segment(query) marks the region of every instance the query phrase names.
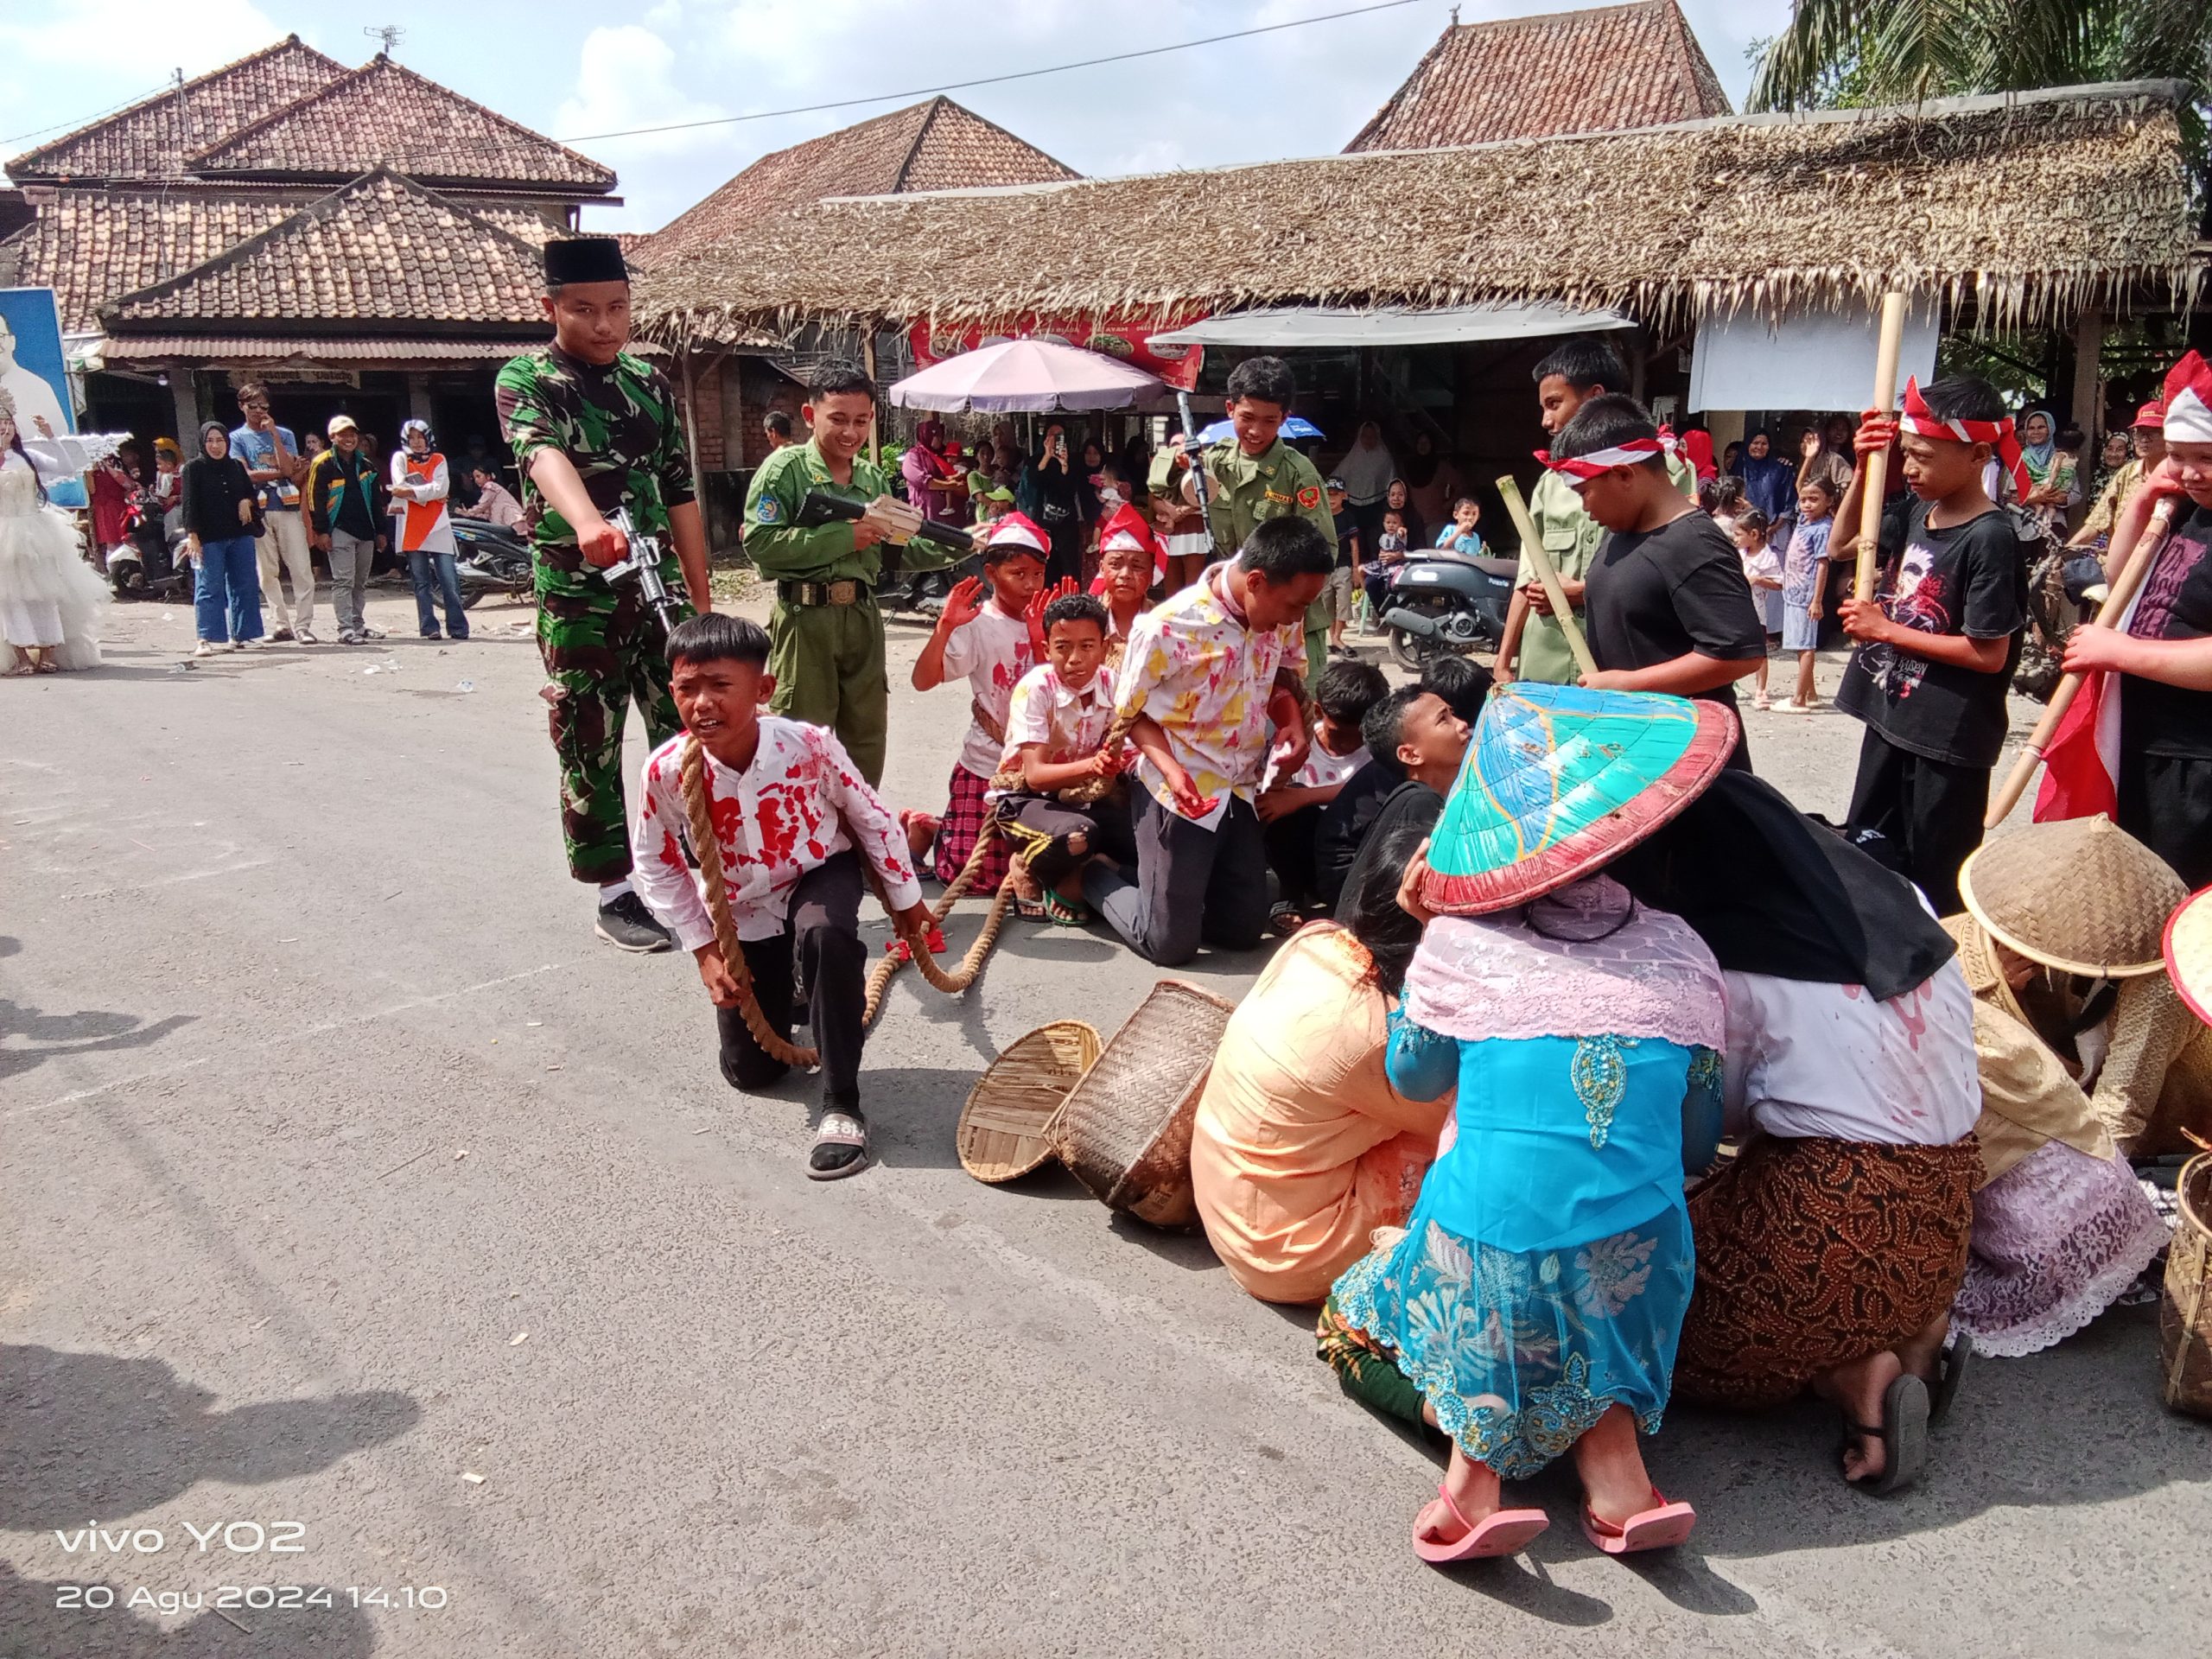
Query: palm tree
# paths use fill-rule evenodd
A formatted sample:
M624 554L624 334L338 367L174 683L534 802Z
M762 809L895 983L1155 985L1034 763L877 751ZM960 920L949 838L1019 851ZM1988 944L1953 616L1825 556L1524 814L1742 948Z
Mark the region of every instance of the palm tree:
M2192 104L2202 106L2212 75L2212 9L2204 0L1796 0L1789 24L1760 54L1749 103L1755 111L1917 103L1930 98L2138 79L2175 78L2190 84Z

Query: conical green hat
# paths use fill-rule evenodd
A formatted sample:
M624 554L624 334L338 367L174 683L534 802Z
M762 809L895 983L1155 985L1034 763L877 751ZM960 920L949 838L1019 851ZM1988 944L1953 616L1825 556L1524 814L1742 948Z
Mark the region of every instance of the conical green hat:
M1485 702L1461 771L1432 837L1422 898L1438 913L1478 916L1523 904L1592 873L1683 810L1723 768L1738 738L1733 711L1716 702L1651 693L1612 692L1516 681L1495 690Z

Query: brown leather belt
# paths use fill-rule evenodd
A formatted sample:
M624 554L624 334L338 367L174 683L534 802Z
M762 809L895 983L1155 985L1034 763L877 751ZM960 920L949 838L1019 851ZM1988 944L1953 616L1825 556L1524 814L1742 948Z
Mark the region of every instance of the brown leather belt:
M872 596L866 585L855 579L842 579L827 582L793 581L778 581L776 589L779 600L785 604L807 607L853 605Z

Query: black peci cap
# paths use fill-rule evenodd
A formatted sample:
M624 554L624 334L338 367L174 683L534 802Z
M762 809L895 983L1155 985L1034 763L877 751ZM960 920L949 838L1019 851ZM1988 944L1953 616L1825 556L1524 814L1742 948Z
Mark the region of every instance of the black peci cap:
M543 252L545 282L550 288L569 284L629 281L629 276L618 238L609 237L576 237L547 241Z

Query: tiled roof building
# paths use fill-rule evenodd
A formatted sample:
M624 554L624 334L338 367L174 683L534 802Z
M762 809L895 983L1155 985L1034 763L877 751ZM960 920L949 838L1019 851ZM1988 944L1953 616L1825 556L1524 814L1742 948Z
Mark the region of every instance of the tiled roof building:
M940 96L763 156L652 237L642 251L648 264L702 251L764 218L832 196L871 195L1068 181L1079 176L1058 161L948 98Z
M488 365L544 336L537 248L548 238L575 229L582 203L616 200L613 171L382 55L350 70L292 37L18 156L7 168L35 218L0 243L0 285L52 286L95 419L106 425L188 432L202 412L228 414L220 378L270 378L285 417L289 384L327 389L300 395L289 417L315 426L336 405L389 437L403 416L461 412L472 430L492 430Z
M1444 148L1504 140L1664 124L1732 114L1730 102L1675 0L1631 0L1630 3L1448 27L1394 95L1346 146L1346 152Z

